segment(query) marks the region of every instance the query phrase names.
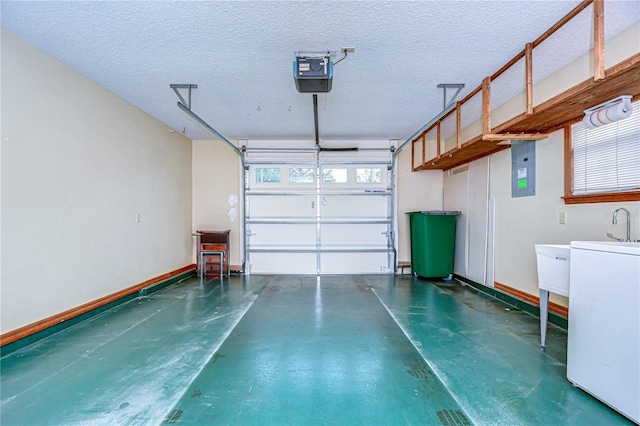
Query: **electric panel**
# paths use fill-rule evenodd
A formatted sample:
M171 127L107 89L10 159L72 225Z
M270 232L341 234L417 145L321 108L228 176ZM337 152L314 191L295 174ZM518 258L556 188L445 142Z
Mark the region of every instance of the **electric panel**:
M527 141L519 141L513 140L511 143L512 169L512 197L522 197L535 195L535 184L536 180L535 159L536 155L535 150L535 141L531 140Z

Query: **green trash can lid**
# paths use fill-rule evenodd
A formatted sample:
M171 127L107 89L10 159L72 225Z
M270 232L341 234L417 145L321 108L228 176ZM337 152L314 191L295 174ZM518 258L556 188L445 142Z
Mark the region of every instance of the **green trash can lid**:
M459 211L447 211L437 210L434 210L430 211L422 211L408 212L405 214L419 214L417 213L428 215L459 215L462 213Z

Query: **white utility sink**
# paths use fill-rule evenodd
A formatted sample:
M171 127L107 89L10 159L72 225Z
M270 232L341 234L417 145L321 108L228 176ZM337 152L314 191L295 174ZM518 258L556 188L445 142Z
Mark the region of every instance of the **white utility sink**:
M565 296L569 296L570 247L570 245L552 245L536 244L535 247L537 258L538 278L539 288L558 294Z
M548 308L549 292L551 292L569 297L570 267L570 256L571 250L569 245L560 245L536 244L535 248L537 259L538 281L540 296L541 346L546 347L546 336L548 313Z
M571 241L571 247L575 249L593 250L594 251L609 252L632 255L640 255L640 243L627 241L628 242L612 241Z

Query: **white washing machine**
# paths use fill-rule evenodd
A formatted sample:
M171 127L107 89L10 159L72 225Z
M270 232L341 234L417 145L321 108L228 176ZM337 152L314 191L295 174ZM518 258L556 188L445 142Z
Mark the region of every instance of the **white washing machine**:
M579 387L634 421L640 424L640 243L574 241L570 243L571 250L569 299L567 377L575 386Z

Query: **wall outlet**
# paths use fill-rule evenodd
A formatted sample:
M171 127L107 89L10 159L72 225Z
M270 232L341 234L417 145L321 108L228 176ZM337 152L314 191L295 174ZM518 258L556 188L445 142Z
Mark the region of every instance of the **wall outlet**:
M137 214L136 215L136 223L140 223L141 221L141 214L139 213Z
M560 212L559 215L559 223L562 224L567 224L567 213L565 212Z

